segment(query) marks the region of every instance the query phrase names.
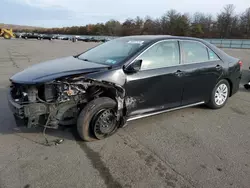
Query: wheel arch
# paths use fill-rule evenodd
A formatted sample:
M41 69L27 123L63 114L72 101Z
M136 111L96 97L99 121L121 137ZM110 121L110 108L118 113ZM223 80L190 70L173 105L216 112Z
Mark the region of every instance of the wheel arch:
M228 81L230 87L229 90L230 88L229 93L229 97L233 96L232 95L233 83L229 78L223 78L227 81Z

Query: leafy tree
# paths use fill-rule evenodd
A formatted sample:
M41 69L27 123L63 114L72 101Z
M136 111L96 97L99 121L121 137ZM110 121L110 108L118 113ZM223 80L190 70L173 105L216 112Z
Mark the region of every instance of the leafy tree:
M202 27L202 25L200 24L193 24L191 28L191 35L195 37L202 37L204 33Z
M119 21L113 20L111 20L105 23L105 30L106 30L105 34L109 36L119 36L121 33L121 23Z

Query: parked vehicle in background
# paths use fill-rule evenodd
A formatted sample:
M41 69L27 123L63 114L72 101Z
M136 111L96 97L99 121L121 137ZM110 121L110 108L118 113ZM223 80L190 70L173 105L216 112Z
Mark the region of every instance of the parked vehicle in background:
M39 40L43 40L43 38L44 34L38 34L37 39Z
M41 39L46 40L54 40L55 38L55 36L51 34L45 34L41 36Z
M100 42L106 42L110 40L107 38L102 38L98 40L100 40Z
M11 84L8 98L10 106L16 118L23 120L26 126L31 127L40 125L49 128L58 128L59 124L77 124L78 132L82 139L88 141L105 138L115 133L118 128L125 126L128 121L196 105L205 104L211 108L216 109L222 108L230 97L238 91L241 77L242 62L238 59L230 56L213 45L203 40L195 38L171 36L130 36L115 39L97 46L79 55L53 60L32 66L16 74L10 78Z
M22 35L21 34L21 38L26 39L40 39L41 37L41 35L36 33L26 33Z
M245 89L249 90L250 89L250 70L248 76L249 75L248 77L249 79L248 83L247 83L244 85ZM248 68L250 69L250 67Z
M81 41L86 42L98 42L98 40L93 37L85 37L81 39Z
M100 40L94 37L90 37L88 42L100 42Z
M59 39L60 35L58 34L54 35L53 34L54 39Z
M90 37L75 36L73 36L71 40L73 40L74 37L76 41L91 42L106 42L106 39L104 38Z
M104 37L96 37L95 40L95 42L107 42L106 38Z
M114 40L108 37L105 38L106 42L107 42L111 40Z
M68 40L71 39L67 36L58 36L58 39L61 40Z
M76 40L86 42L88 41L88 38L86 37L80 37Z
M25 33L22 33L16 32L15 35L16 38L21 38L21 36Z

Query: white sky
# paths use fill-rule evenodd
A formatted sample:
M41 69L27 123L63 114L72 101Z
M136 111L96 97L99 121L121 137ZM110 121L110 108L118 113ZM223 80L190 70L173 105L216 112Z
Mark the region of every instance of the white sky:
M12 16L5 16L2 21L0 17L0 22L17 22L17 23L30 25L42 25L46 27L61 26L82 25L90 23L104 22L112 18L123 22L127 17L133 18L137 16L145 17L147 15L155 18L160 16L170 9L175 9L179 12L186 13L191 13L198 12L209 13L215 16L222 10L224 5L229 4L234 4L236 13L242 12L250 6L250 0L209 0L204 1L200 0L173 0L169 1L165 0L112 0L0 0L4 3L0 8L0 12L13 10L11 12ZM3 5L5 6L3 11ZM26 19L22 19L23 16Z

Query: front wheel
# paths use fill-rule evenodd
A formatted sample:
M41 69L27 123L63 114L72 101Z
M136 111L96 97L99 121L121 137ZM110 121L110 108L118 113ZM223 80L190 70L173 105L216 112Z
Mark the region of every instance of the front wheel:
M115 133L118 127L118 123L115 112L116 103L113 99L106 97L101 97L89 102L83 109L80 114L77 121L77 129L80 136L83 140L88 141L93 141L97 139L103 139L110 136Z
M212 92L210 98L210 100L207 105L211 108L214 109L218 109L223 107L226 103L228 99L230 92L230 86L228 82L229 81L222 79L224 80L221 80L217 83Z

